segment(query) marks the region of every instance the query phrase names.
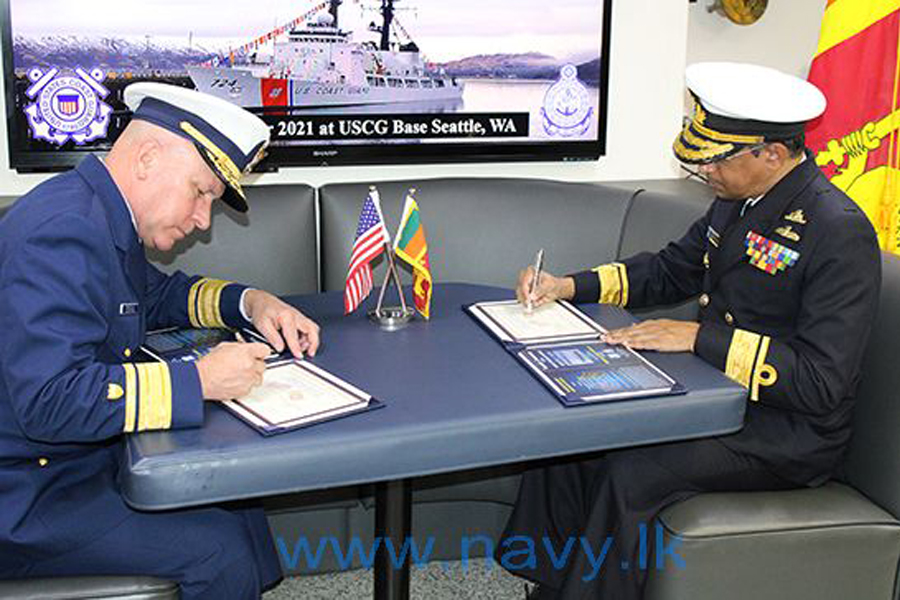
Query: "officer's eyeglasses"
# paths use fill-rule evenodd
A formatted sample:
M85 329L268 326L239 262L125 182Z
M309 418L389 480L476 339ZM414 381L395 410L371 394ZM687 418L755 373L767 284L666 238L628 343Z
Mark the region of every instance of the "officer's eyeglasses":
M755 156L759 156L759 152L768 144L760 143L743 149L727 157L702 163L697 166L701 167L705 166L719 168L724 165L726 165L731 161L740 156L751 153ZM680 167L692 176L707 184L709 179L699 171L687 167L682 163Z
M740 156L751 153L755 156L759 156L760 151L768 144L765 143L760 143L743 149L734 154L721 159L711 161L703 164L710 166L718 167L722 165L726 164Z

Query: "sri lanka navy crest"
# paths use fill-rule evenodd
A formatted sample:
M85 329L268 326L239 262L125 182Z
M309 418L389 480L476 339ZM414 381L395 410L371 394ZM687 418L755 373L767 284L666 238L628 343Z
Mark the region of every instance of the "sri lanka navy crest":
M33 103L26 106L24 110L34 137L61 146L70 140L80 145L106 136L112 108L103 101L110 91L102 85L104 74L100 69L94 69L89 73L81 68L75 68L75 76L61 74L57 67L44 72L34 67L28 75L32 84L25 93Z
M543 125L545 131L548 135L555 136L571 137L583 135L590 125L593 109L589 104L589 95L587 89L577 78L577 70L574 65L568 64L561 68L559 78L546 92L542 109Z

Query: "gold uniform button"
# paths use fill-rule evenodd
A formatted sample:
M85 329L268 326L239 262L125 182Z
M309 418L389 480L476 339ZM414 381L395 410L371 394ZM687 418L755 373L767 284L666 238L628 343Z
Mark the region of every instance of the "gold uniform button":
M42 457L41 457L38 459L38 463L40 467L45 467L49 462L48 458Z
M733 325L734 323L734 318L732 314L730 312L726 312L724 316L725 322L729 325Z
M709 270L710 263L709 258L709 254L708 252L704 254L703 261L704 267Z
M708 306L710 301L710 298L708 294L705 293L700 296L698 301L700 306L704 308Z
M125 348L123 353L126 358L131 356L132 352L130 348Z

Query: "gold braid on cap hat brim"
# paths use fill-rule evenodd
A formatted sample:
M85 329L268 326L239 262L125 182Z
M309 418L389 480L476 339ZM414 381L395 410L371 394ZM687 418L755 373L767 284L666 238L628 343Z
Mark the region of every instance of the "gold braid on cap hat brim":
M700 134L716 141L750 145L764 143L764 136L760 135L752 135L732 134L724 133L711 129L705 125L706 119L706 112L698 102L695 106L695 111L692 123L693 128Z
M226 184L238 193L241 197L245 197L239 182L242 174L232 159L213 142L190 123L186 121L182 121L179 126L199 144L208 153L207 155L212 161L215 167L224 179Z
M678 157L688 161L697 162L703 162L722 158L738 149L733 143L720 143L699 137L691 130L692 125L688 124L677 138L673 144L673 149ZM686 146L691 145L693 148Z
M673 149L677 157L692 161L706 161L718 159L723 157L734 150L735 146L731 144L716 144L710 145L709 141L704 146L697 149L692 149L685 146L682 139L682 136L678 136L673 145Z

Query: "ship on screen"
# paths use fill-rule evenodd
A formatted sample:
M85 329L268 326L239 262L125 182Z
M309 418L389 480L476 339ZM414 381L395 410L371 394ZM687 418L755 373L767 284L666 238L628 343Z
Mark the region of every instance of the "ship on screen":
M340 30L337 8L343 0L331 0L318 5L328 10L311 10L286 28L279 28L276 33L286 33L286 39L274 42L272 55L261 58L251 49L272 38L271 32L246 44L249 52L219 58L185 67L196 88L245 107L316 107L456 100L462 97L463 85L440 71L427 68L414 41L397 44L390 41L392 27L406 34L394 15L394 0L383 0L380 12L381 25L372 24L368 29L380 33L380 42L355 42L352 32Z

